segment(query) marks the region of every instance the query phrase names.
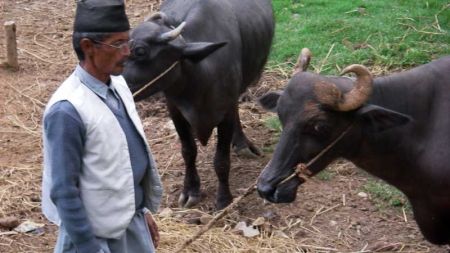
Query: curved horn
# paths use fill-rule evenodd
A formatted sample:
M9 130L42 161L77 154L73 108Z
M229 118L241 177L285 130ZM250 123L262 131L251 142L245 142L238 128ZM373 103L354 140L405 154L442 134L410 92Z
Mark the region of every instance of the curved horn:
M151 20L155 20L162 19L163 21L167 19L166 17L167 17L165 13L161 12L156 12L154 13L153 13L149 15L144 18L144 22L151 21Z
M341 75L351 72L355 73L357 77L355 81L354 86L351 91L347 92L344 96L342 101L337 104L336 110L343 111L348 111L353 110L359 107L366 102L369 98L371 94L373 86L373 78L371 73L366 67L362 65L355 64L347 67L341 72Z
M172 30L164 33L160 35L158 41L161 42L166 42L171 41L178 37L181 33L186 23L187 22L182 22L179 26Z
M293 75L299 72L305 72L309 66L309 65L312 55L311 51L307 48L303 48L299 56L296 64L294 67Z

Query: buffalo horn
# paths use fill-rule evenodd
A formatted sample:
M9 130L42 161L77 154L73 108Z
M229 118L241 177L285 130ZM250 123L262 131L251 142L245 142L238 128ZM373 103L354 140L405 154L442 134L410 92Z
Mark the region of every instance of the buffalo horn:
M337 104L336 110L341 111L348 111L353 110L359 107L365 103L369 98L372 92L373 80L372 76L370 72L366 67L362 65L355 64L347 67L342 71L341 75L351 72L355 73L357 77L355 81L354 86L350 91L345 94L342 101Z
M151 21L151 20L155 20L162 19L163 21L167 19L166 17L167 17L165 13L161 12L157 12L153 13L145 17L144 22Z
M293 75L299 72L305 72L307 69L309 65L311 58L312 54L310 50L307 48L303 48L298 58L296 65L295 64Z
M186 23L187 22L182 22L179 26L172 30L164 33L159 36L159 41L162 42L166 42L171 41L178 37L181 33Z

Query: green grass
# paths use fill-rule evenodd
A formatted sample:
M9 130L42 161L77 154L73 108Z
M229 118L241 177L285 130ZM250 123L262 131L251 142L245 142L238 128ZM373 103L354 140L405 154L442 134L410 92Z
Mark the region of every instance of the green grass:
M273 130L278 134L282 131L282 127L280 122L277 117L270 117L266 119L265 122L264 121L266 127Z
M446 0L434 0L422 1L400 0L355 1L343 0L273 0L276 22L276 30L274 43L269 61L269 67L289 62L294 63L302 47L308 47L313 53L312 67L325 73L336 74L337 70L354 63L364 64L370 66L381 66L385 69L407 68L428 62L431 60L450 53L450 2Z
M367 193L369 193L376 204L379 208L394 207L406 207L407 210L412 210L404 194L394 187L389 185L378 179L369 179L369 181L363 186L363 190Z
M322 170L322 171L318 173L315 177L323 181L328 181L334 178L335 174L334 172L327 170Z
M277 116L271 116L273 117L269 117L264 120L265 127L270 129L274 131L274 135L270 138L273 138L277 143L282 130L282 127L280 122ZM274 149L275 149L275 145L270 145L272 146L267 146L263 147L263 152L266 153L273 153Z

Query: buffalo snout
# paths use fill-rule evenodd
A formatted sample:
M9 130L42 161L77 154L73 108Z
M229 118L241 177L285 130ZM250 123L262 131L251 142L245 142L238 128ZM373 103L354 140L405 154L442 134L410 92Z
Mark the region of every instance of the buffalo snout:
M272 200L272 196L273 196L276 190L276 188L272 185L265 182L260 179L259 181L258 179L257 190L260 196L261 197L270 201L273 202Z
M271 202L276 203L289 203L295 201L298 186L304 182L303 178L296 177L280 184L269 183L269 182L263 178L260 178L258 181L257 188L259 195L263 198Z

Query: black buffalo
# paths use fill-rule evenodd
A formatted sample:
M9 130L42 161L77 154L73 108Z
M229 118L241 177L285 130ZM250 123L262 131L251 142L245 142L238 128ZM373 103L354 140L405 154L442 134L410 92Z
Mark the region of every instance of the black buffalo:
M138 25L131 33L131 55L125 67L124 75L132 91L136 93L135 100L141 100L161 90L165 95L170 115L174 123L182 144L182 153L186 168L184 187L179 199L179 205L186 207L192 206L200 201L200 181L196 167L197 147L194 138L198 139L202 145L206 144L216 126L218 138L214 166L219 182L216 203L216 207L220 209L228 205L233 199L229 188L230 150L231 144L238 153L260 154L258 150L243 133L238 112L238 98L251 84L255 84L259 79L269 53L274 31L274 24L271 0L228 0L224 1L210 0L166 0L161 5L160 12L151 16L144 22ZM145 84L156 79L151 85L147 89Z
M424 237L434 244L449 244L450 238L450 55L407 71L373 79L368 69L360 65L352 65L344 72L354 72L357 77L355 81L344 77L323 76L298 70L282 93L268 93L259 100L270 109L276 109L283 127L281 137L271 160L262 172L258 182L258 190L261 196L273 202L289 202L294 201L297 187L303 182L302 178L295 177L282 183L295 169L298 164L308 162L344 132L344 136L317 160L311 164L306 171L311 175L318 173L339 156L351 161L356 165L401 190L408 198L412 206L415 218Z

